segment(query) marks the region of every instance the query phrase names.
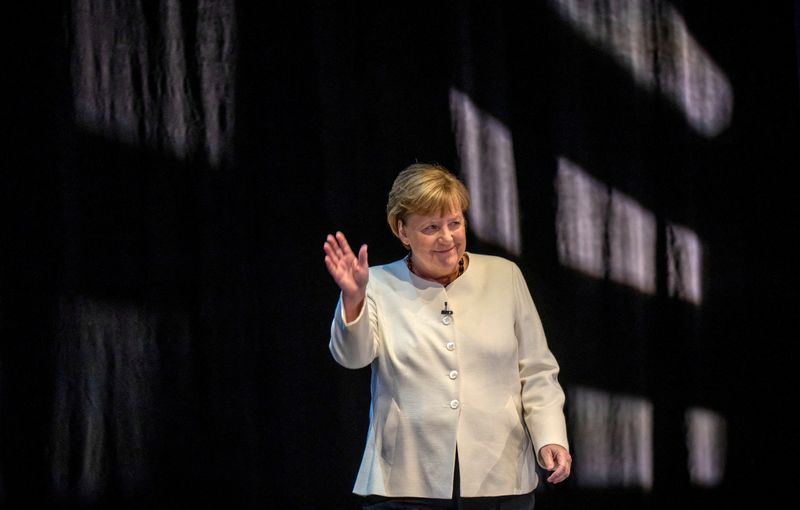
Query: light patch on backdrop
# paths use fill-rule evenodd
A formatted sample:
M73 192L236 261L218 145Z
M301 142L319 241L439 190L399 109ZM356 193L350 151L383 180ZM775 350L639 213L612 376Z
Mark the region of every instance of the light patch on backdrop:
M555 184L558 200L558 205L556 215L557 245L559 260L564 265L581 271L596 278L602 278L606 276L605 247L606 221L609 198L608 187L582 170L579 166L564 158L559 158L557 175Z
M158 378L155 370L159 361L155 335L158 316L129 305L109 303L87 298L62 301L59 312L62 318L56 370L57 382L54 403L51 469L52 481L57 494L64 496L76 490L83 502L91 502L99 498L109 482L113 462L123 467L121 484L127 489L135 488L151 476L148 452L148 426L152 418L148 413L154 402L154 383Z
M166 361L162 355L165 345L171 351L182 353L188 344L188 319L183 313L154 311L133 304L107 301L86 297L62 298L59 308L60 323L55 368L55 387L51 443L48 450L52 489L59 497L68 498L75 496L82 503L93 505L112 485L129 494L150 490L158 460L150 453L158 448L159 432L157 411L162 390L160 371ZM171 364L170 382L176 386L185 380L184 367Z
M731 122L734 100L733 88L726 75L691 34L683 18L677 10L667 2L660 0L548 0L555 11L590 42L606 51L620 66L630 72L635 82L645 90L663 95L682 115L696 132L706 137L712 137L721 133Z
M726 460L727 438L727 429L726 420L716 412L701 408L690 408L686 414L687 441L688 457L688 466L691 484L702 487L716 487L722 483L724 476Z
M597 278L607 277L613 281L635 288L643 293L654 294L656 289L655 251L656 243L656 220L654 215L630 197L592 177L579 166L566 158L562 157L558 161L558 168L555 185L558 201L556 216L557 244L559 259L562 264Z
M609 273L612 280L635 288L647 294L654 294L656 290L656 235L657 231L655 215L630 197L612 188L611 195L610 218L608 222L609 233L608 237L609 247Z
M450 108L456 139L456 144L463 174L470 191L472 201L469 213L470 227L479 239L501 246L511 254L521 255L521 244L516 173L511 132L502 122L476 106L468 95L452 87L450 91Z
M572 430L572 451L574 459L574 476L578 486L590 488L639 488L650 491L653 484L653 404L641 397L611 393L587 387L573 387L569 392L567 403L569 418Z
M670 296L676 297L696 305L702 304L702 245L699 238L695 232L687 227L674 224L668 224L667 231L668 291Z
M177 0L160 0L154 7L146 1L98 0L72 0L72 17L74 40L71 60L76 123L88 131L126 144L164 151L180 160L201 153L213 167L230 158L234 120L235 32L234 0L198 0L196 18L189 20L181 15L181 3ZM156 21L146 19L145 11L157 11ZM186 47L190 32L196 36L194 47ZM193 27L184 27L184 21L195 22Z

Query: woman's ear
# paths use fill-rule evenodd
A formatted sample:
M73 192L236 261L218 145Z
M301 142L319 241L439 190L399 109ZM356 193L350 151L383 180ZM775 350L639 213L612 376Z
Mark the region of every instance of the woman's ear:
M405 226L402 220L397 219L397 228L398 236L402 243L406 246L410 245Z

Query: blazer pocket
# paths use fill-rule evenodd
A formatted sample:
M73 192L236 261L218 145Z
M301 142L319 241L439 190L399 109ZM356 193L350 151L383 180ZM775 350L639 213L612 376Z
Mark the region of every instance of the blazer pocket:
M380 438L381 441L380 452L381 457L386 464L391 466L394 460L395 451L397 436L402 414L394 399L392 399L382 431Z

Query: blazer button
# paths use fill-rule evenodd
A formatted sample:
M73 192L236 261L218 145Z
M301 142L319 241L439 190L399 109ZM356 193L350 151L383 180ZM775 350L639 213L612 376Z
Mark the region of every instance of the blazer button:
M451 370L449 373L449 378L452 380L456 379L458 376L458 371L456 370Z
M450 405L451 409L456 409L458 408L460 404L459 400L455 399L451 401L449 405Z
M446 345L446 349L450 351L453 351L455 348L455 343L453 342L448 342Z
M442 319L442 323L445 325L447 325L451 324L452 320L450 316L449 315L445 315Z

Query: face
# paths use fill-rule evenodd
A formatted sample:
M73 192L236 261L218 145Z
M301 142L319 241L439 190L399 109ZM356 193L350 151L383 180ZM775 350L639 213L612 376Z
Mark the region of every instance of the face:
M443 215L439 213L428 215L411 214L405 223L398 221L398 233L401 240L405 245L410 245L412 252L414 271L419 275L425 278L435 279L446 277L456 271L459 259L463 256L466 248L466 232L464 216L459 207L453 207L450 212Z

